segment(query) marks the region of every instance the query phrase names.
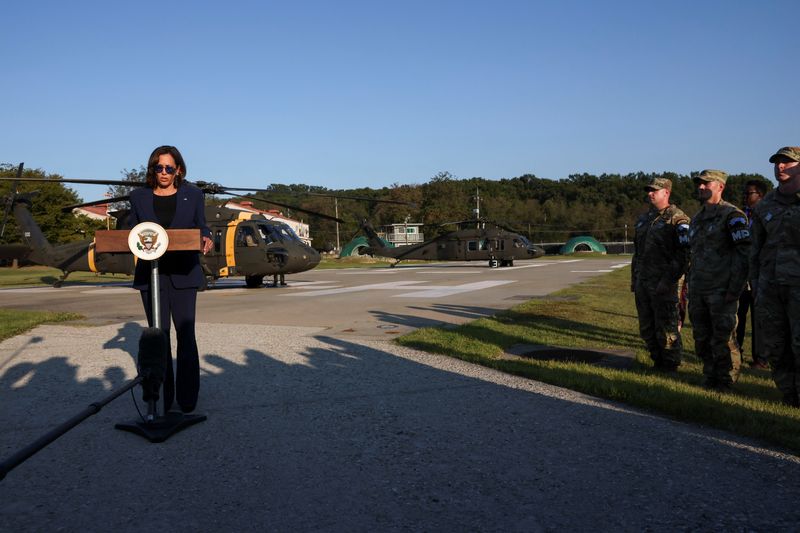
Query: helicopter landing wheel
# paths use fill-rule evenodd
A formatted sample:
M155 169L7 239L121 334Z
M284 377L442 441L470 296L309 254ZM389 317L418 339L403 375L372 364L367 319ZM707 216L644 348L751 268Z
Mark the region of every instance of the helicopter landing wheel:
M263 282L263 276L254 275L252 276L246 276L245 278L246 286L249 288L257 288L262 286Z

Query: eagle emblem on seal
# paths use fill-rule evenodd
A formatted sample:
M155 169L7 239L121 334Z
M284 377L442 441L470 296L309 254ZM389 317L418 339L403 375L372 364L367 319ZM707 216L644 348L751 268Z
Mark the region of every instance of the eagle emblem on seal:
M145 253L153 253L162 245L158 241L158 232L150 229L145 229L137 234L139 242L136 243L137 248Z

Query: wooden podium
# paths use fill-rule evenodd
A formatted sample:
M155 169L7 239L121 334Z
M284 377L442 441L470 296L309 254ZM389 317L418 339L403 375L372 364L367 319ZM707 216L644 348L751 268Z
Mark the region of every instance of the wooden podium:
M115 253L126 252L130 253L128 242L128 237L131 230L97 230L95 236L95 253ZM202 241L200 229L166 229L169 240L168 251L202 251Z

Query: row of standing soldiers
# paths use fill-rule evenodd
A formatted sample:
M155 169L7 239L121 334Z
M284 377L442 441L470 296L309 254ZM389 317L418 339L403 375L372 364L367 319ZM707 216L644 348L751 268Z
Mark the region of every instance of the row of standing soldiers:
M760 202L745 200L747 213L722 198L728 175L720 170L704 170L694 180L702 207L692 220L669 200L672 182L663 178L653 179L645 188L652 207L636 223L631 289L635 294L640 330L656 369L673 373L682 359L678 283L684 275L688 286L688 312L693 328L696 352L702 361L706 388L721 391L731 390L739 375L742 363L741 347L748 305L753 302L753 367L771 367L773 378L787 405L800 406L800 219L800 147L783 147L770 157L779 187L765 194L765 183L748 182L746 193L764 196Z

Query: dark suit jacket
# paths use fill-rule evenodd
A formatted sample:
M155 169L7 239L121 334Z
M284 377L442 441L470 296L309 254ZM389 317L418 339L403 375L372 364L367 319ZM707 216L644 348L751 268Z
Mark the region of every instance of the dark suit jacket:
M177 192L177 198L175 215L168 229L185 229L200 228L203 236L211 237L211 232L207 226L205 217L204 194L200 189L193 185L183 182ZM175 288L198 288L202 285L204 276L199 261L199 256L197 252L166 252L174 255L174 272L170 274L170 278ZM153 189L145 186L132 191L130 195L131 211L129 217L130 228L141 222L158 222L153 203L154 196ZM133 287L139 290L148 290L150 282L151 272L148 261L137 261L135 272Z

